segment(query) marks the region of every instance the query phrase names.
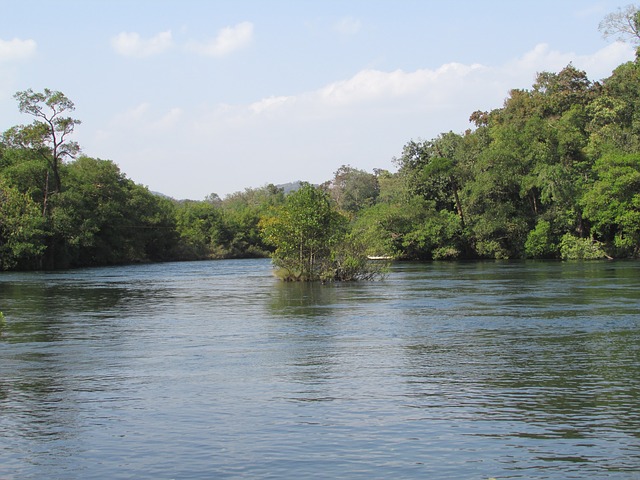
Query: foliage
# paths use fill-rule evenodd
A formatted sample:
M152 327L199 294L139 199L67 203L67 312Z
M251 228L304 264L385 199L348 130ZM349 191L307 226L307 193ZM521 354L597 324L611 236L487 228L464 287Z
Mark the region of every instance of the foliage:
M528 258L551 258L557 253L557 247L553 240L553 235L551 225L547 220L540 219L537 223L535 228L529 232L525 244L525 253Z
M381 259L372 261L367 254L367 244L354 234L347 234L342 242L338 243L332 253L332 258L334 265L334 271L333 280L346 281L353 281L374 280L383 276L387 271L389 264L385 259Z
M224 254L215 248L221 244L227 235L219 208L208 202L200 202L186 201L176 205L176 225L181 241L180 258L187 260L210 258L215 258Z
M264 242L260 232L259 223L271 208L282 205L285 197L283 189L272 184L269 184L261 188L253 189L246 189L242 192L237 192L225 198L219 205L224 223L227 229L228 235L223 245L228 257L238 258L243 257L264 257L270 255L270 246Z
M324 191L307 183L302 185L300 189L288 195L283 205L273 208L270 214L261 220L260 225L265 241L275 247L272 257L279 277L289 281L316 281L353 280L373 277L376 272L370 269L363 246L355 238L347 235L347 219L332 204L329 195Z
M560 242L560 252L562 260L593 260L607 258L606 252L605 254L600 243L586 238L580 238L576 237L570 233L566 233L562 238Z
M35 118L32 124L12 127L3 134L3 142L12 147L28 151L44 160L46 164L44 183L42 187L43 199L43 212L47 216L49 197L50 193L57 193L62 190L61 167L63 160L73 158L81 151L78 143L68 138L74 131L76 125L81 124L79 120L62 115L75 109L74 103L61 92L44 89L42 93L29 90L17 92L14 97L18 102L20 112L30 115Z
M172 232L175 227L167 202L151 193L145 188L135 184L126 177L112 161L81 157L64 168L63 175L67 188L56 196L52 203L51 226L52 242L49 247L55 255L49 259L50 265L56 268L163 260L171 257L170 252L174 247L176 239Z
M331 197L339 209L349 215L354 215L364 208L374 204L379 192L379 188L376 176L350 166L343 165L335 172L333 180L328 182L327 187Z
M347 220L332 207L329 196L321 190L309 184L304 184L299 190L289 195L282 206L274 209L271 215L262 219L260 225L265 241L275 247L273 258L274 265L284 273L284 278L290 280L312 281L317 280L331 280L334 275L332 257L334 247L345 237Z
M28 193L21 193L0 177L0 269L5 270L17 268L25 269L36 268L38 264L38 259L45 250L44 239L44 221L40 211L40 207L34 202Z
M623 256L638 256L640 252L640 153L630 155L608 155L598 160L594 167L597 179L582 200L585 210L585 217L591 221L593 233L604 242L612 243Z

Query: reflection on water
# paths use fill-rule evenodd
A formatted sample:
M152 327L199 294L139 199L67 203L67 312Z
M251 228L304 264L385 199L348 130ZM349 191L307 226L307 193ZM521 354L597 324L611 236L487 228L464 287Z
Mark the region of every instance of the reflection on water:
M383 282L328 285L281 283L272 278L268 261L249 260L137 266L60 272L0 275L0 308L8 319L0 334L0 478L353 478L633 478L640 475L640 264L633 262L505 262L397 264Z

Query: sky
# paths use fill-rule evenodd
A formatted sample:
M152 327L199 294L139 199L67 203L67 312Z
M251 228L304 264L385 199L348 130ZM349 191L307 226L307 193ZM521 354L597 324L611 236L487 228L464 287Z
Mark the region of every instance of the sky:
M87 156L114 161L129 179L173 198L201 200L213 193L223 197L238 191L300 180L318 184L331 179L340 166L347 165L370 172L378 168L396 171L394 162L407 142L432 139L447 131L461 133L472 126L468 120L473 111L500 108L512 88L530 89L539 71L557 72L570 63L586 72L593 82L608 77L616 66L636 58L632 46L603 39L597 27L604 16L628 4L629 0L253 0L0 0L0 131L34 120L19 112L13 95L18 91L51 89L63 92L76 106L73 117L82 121L73 136Z

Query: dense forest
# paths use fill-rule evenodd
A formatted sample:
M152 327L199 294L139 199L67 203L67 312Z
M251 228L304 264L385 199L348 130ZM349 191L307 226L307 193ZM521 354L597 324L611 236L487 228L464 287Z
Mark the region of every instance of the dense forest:
M333 178L317 188L319 201L340 216L334 223L369 255L415 260L548 258L557 259L637 258L640 254L640 58L621 65L607 78L596 82L570 64L558 73L540 72L531 88L511 90L502 107L470 114L472 128L462 133L447 132L427 141L410 140L394 160L398 171L375 170L371 173L346 165L337 169ZM202 201L179 201L158 195L127 178L113 161L83 156L79 146L69 138L79 121L68 116L74 109L73 102L60 92L26 90L15 95L20 111L35 118L32 124L6 129L0 141L0 270L50 269L156 261L270 256L278 248L270 238L277 218L281 232L293 227L281 219L289 194L273 184L236 193L221 199L215 194Z

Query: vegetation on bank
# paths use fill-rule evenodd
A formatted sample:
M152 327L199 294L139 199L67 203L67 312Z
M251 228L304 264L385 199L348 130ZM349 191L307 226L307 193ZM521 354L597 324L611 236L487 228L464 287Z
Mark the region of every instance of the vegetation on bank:
M397 173L377 169L372 173L342 165L326 183L316 187L306 184L290 194L273 185L238 192L223 199L214 194L202 201L178 201L157 195L127 178L113 161L83 156L79 146L70 139L79 121L68 116L75 107L62 92L28 90L15 94L20 111L33 117L33 123L7 129L0 140L0 270L51 269L155 261L272 256L280 276L288 280L347 280L369 278L382 273L366 256L421 260L466 259L560 258L565 259L637 258L640 254L640 53L636 60L618 66L608 78L595 82L570 64L558 73L541 72L530 89L510 91L502 107L470 114L474 128L462 133L446 132L430 140L409 140L396 160ZM615 33L616 17L603 21L605 33ZM637 8L621 17L640 25Z

